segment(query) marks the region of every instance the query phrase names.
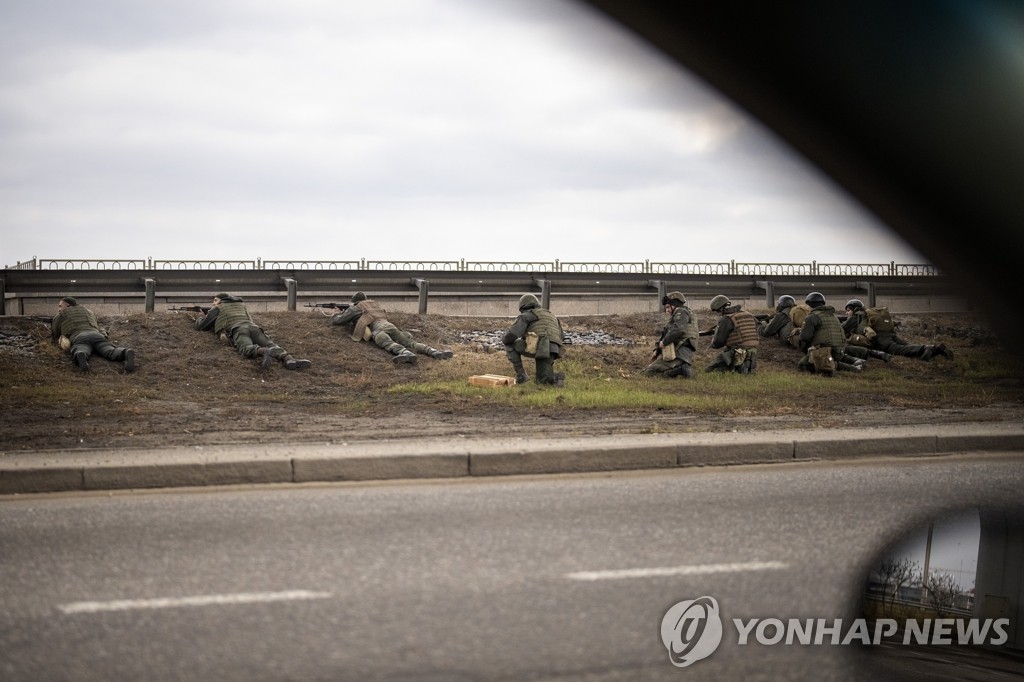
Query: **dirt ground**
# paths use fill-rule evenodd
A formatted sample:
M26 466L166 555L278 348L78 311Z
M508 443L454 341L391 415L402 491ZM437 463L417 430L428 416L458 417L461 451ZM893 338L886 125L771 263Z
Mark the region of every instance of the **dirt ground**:
M101 323L114 343L137 349L137 371L126 375L121 365L94 356L88 374L74 369L68 355L50 343L48 324L28 318L0 317L0 451L181 445L191 443L343 442L385 438L408 439L457 434L466 437L532 435L567 436L951 422L1024 420L1024 373L1016 363L971 377L979 356L1007 357L985 323L969 314L901 315L900 334L912 342L944 342L957 353L956 359L871 361L867 371L922 387L915 400L883 401L864 390L851 391L844 375L832 379L832 399L809 404L799 396L781 394L767 407L727 411L639 410L582 408L572 402L573 372L653 384L658 390L700 393L704 374L688 381L639 377L665 318L661 314L562 318L570 340L564 365L570 371L565 389L529 386L458 393L452 391L392 392L393 386L442 381L465 383L471 374L512 374L498 340L511 319L426 316L394 314L389 319L432 347L454 350L455 358L444 361L420 356L418 363L397 365L377 346L353 341L318 310L267 314L253 316L276 341L295 356L312 360L310 370L289 372L278 363L265 371L211 334L194 331L190 314L166 312L101 318ZM758 374L795 373L796 351L765 341L760 352ZM555 407L533 407L527 400L494 404L486 391L566 391ZM949 391L930 391L955 377L988 385L992 391L959 398ZM715 354L703 337L694 366L700 371ZM712 325L710 314L701 316L701 329Z

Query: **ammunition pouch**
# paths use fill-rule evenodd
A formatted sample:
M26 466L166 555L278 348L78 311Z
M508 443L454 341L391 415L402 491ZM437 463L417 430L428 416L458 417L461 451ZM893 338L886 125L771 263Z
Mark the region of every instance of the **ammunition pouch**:
M837 365L830 346L820 346L808 349L808 357L815 370L819 372L835 372Z
M661 348L662 351L661 356L663 360L668 361L674 361L677 357L675 345L670 343Z
M70 339L67 336L63 335L59 337L59 346L62 350L66 351L70 350L72 344Z
M732 351L732 356L731 367L741 367L747 358L748 352L745 348L734 348Z
M870 339L866 335L858 334L851 334L848 339L848 344L851 345L861 347L870 347L871 345Z

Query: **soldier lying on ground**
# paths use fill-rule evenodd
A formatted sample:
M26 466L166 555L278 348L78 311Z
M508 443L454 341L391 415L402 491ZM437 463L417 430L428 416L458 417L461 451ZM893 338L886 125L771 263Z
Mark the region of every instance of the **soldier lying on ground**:
M449 350L439 350L417 341L409 333L402 330L387 320L385 309L373 299L368 299L363 292L356 292L351 299L352 305L345 310L334 314L331 319L331 325L352 325L352 339L359 341L373 340L376 345L391 354L395 363L416 363L417 353L429 356L435 359L449 359L453 357L453 352Z
M239 354L247 358L261 358L261 366L266 369L275 359L281 362L289 370L305 369L311 366L311 361L303 359L296 359L275 343L252 319L242 299L226 293L220 293L213 297L213 307L206 313L200 311L195 322L195 328L200 331L211 331L219 335L225 335L232 343Z

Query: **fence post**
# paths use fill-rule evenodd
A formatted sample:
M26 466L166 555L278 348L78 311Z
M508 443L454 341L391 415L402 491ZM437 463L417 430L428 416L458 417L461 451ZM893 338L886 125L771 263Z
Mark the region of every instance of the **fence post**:
M5 278L0 276L0 316L6 315L6 307L5 284Z
M297 280L293 278L286 278L282 278L285 284L287 293L287 310L291 312L296 312L297 287Z
M413 283L417 288L419 293L418 298L418 314L423 315L427 314L427 309L429 289L429 280L418 278L414 278Z
M541 289L541 306L546 309L550 309L551 280L546 279L542 279L537 281Z
M155 298L156 278L144 278L145 294L145 313L153 313L155 309Z

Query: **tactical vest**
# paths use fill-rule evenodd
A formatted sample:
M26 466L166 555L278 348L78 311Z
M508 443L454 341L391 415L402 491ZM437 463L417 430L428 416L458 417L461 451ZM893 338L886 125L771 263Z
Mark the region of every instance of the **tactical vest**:
M219 304L219 312L215 320L214 329L215 333L229 333L236 327L243 323L251 323L253 322L243 302L239 301L226 301Z
M377 321L386 319L386 311L380 304L371 299L365 299L354 305L362 312L354 327L351 337L355 340L369 340L371 335L368 333L372 324Z
M678 349L682 345L689 339L691 342L691 346L695 348L699 337L699 329L695 317L690 309L684 306L680 306L673 314L670 320L670 326L675 325L682 332L682 337L674 342L674 346ZM681 318L685 315L686 319L685 323Z
M726 341L725 345L730 348L734 348L738 347L745 348L757 347L759 344L756 319L751 313L741 310L725 316L732 320L734 327Z
M847 344L840 322L836 316L834 306L821 306L812 310L810 315L816 317L820 322L811 340L811 346L827 346L835 348L844 348Z
M72 340L75 335L84 331L97 330L97 323L95 317L92 312L85 308L80 306L69 306L59 313L57 317L54 321L57 325L59 330L59 336L65 336Z
M550 342L562 345L561 328L556 316L546 309L540 308L535 308L530 311L539 318L528 324L527 332L532 332L536 334L540 337L547 336Z

